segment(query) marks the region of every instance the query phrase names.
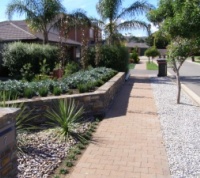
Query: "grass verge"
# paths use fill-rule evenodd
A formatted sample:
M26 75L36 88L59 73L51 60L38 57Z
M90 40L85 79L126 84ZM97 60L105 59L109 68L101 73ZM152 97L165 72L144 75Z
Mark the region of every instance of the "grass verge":
M146 69L149 70L158 70L158 66L153 62L146 62Z

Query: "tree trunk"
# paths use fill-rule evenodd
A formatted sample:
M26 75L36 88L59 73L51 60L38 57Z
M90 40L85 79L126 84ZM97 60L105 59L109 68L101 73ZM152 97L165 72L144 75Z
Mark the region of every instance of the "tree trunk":
M178 69L176 73L177 83L178 90L177 97L177 104L180 104L180 100L181 90L181 85L180 78L179 71Z
M47 44L48 42L48 33L49 32L45 31L43 33L44 40L43 38L43 44Z
M193 56L191 58L193 63L194 61L195 63L195 57Z

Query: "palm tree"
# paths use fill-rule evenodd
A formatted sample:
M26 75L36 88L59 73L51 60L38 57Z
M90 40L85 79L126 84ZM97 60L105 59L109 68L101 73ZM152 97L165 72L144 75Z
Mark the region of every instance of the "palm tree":
M148 29L148 24L146 24L146 22L139 20L136 18L138 14L139 15L145 13L152 9L154 9L154 6L150 4L145 1L137 1L132 4L128 7L126 8L122 8L122 0L99 0L96 7L98 12L102 19L101 25L102 24L103 24L105 32L108 36L108 43L110 44L114 44L114 42L116 35L114 34L118 33L118 30L125 30L141 28ZM126 20L123 19L127 18L126 19Z
M48 43L48 34L51 29L54 25L56 21L60 18L59 14L65 11L65 10L60 1L61 0L13 0L7 7L7 12L6 12L9 18L10 19L11 19L14 13L18 13L20 15L25 15L28 23L31 29L34 31L42 32L43 34L43 42L44 44Z

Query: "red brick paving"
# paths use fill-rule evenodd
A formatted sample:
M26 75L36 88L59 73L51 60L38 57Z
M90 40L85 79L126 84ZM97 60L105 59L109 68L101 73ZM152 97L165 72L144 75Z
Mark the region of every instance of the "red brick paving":
M169 168L161 131L160 124L158 119L156 107L154 101L153 95L148 76L135 76L137 77L132 77L127 81L118 94L114 102L105 119L100 124L93 138L95 142L90 144L77 164L69 177L72 178L169 178L170 176ZM138 69L144 70L144 64L138 66Z

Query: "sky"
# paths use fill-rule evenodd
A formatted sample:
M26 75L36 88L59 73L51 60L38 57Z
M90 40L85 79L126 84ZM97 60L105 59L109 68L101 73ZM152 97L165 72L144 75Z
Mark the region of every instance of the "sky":
M62 3L65 8L66 8L67 12L72 12L76 9L81 9L85 11L89 17L92 17L99 18L99 17L96 11L96 5L98 1L99 0L62 0ZM6 15L6 8L9 3L13 1L11 0L0 0L0 22L8 20L8 18ZM121 31L122 34L126 35L143 36L147 36L147 32L142 30L133 30L129 31ZM124 8L129 6L130 5L135 1L132 0L123 0L123 6ZM24 19L24 16L19 16L19 15L15 13L12 19L13 20L20 20ZM146 0L150 3L156 7L158 2L158 0ZM147 22L147 19L144 17L146 16L140 16L139 19ZM152 32L156 31L156 27L154 27L151 23L152 27L151 30Z

